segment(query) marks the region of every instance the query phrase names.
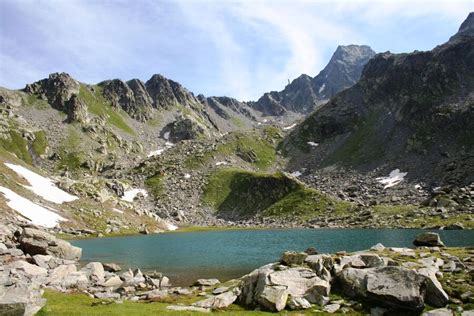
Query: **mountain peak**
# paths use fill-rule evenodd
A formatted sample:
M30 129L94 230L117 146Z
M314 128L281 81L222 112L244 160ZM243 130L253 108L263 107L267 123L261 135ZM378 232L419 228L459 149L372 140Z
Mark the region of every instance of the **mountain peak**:
M460 27L457 33L450 38L450 41L454 39L456 39L463 36L474 36L474 12L470 12L467 17L463 22Z

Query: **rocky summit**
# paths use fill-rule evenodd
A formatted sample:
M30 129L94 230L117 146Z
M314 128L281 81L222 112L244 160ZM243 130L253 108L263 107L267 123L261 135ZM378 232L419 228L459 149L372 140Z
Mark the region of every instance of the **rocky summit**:
M431 50L407 53L375 52L367 45L339 45L326 66L314 77L302 73L281 91L269 91L253 102L232 97L196 95L178 82L156 73L147 79L106 79L96 84L81 82L68 73L57 72L17 90L0 88L0 315L67 314L84 307L84 313L126 314L137 308L139 314L204 312L255 313L259 312L394 315L473 315L473 247L455 248L441 240L440 230L473 230L474 226L474 13L469 13L456 34ZM318 254L317 243L306 251L285 251L278 262L269 263L235 280L196 277L196 282L190 287L173 287L169 278L161 273L127 266L121 262L83 262L84 252L67 240L212 229L315 228L427 229L413 240L414 248L386 247L374 240L371 250ZM70 308L61 303L71 299Z

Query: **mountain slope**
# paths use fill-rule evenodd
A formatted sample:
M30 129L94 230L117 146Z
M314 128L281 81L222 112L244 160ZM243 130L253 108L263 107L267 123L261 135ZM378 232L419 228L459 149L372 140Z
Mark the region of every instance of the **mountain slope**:
M427 52L416 52L409 54L381 53L371 59L364 69L360 81L354 86L340 93L301 123L284 142L283 147L291 158L290 167L295 168L315 168L335 164L363 170L369 170L383 166L387 168L400 168L408 172L409 177L426 179L435 183L455 181L466 183L474 181L474 131L472 123L474 119L474 38L465 25L471 25L473 17L471 13L459 32L447 43ZM317 148L307 142L318 143Z
M279 92L273 91L265 94L256 102L249 103L249 105L266 115L271 116L280 116L289 111L299 113L306 114L312 111L319 105L337 93L353 85L359 80L363 67L376 53L368 46L349 45L347 46L338 46L327 66L314 78L304 74L294 80L286 86L284 90Z

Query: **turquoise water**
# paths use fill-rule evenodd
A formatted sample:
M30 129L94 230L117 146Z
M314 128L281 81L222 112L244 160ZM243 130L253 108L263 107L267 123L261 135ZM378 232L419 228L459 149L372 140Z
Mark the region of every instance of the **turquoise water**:
M401 247L411 247L414 237L424 230L380 229L283 229L279 230L253 230L176 233L78 240L71 242L83 249L82 261L90 261L113 262L118 263L124 267L139 268L143 270L157 270L170 277L173 284L178 285L189 285L197 279L216 277L225 280L241 276L264 264L277 261L283 251L290 250L302 251L310 247L315 247L319 252L330 253L343 250L354 251L367 249L379 242L386 246ZM474 231L461 230L459 231L437 231L447 246L474 246Z

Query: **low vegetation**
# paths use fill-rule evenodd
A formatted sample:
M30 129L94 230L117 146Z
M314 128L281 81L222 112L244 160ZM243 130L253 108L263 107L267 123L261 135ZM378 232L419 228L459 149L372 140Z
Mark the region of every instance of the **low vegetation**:
M35 138L32 144L32 148L36 154L36 155L40 156L44 154L45 154L48 144L48 142L45 131L38 131L33 134L35 134Z
M223 157L221 158L226 158L234 156L239 157L244 161L257 168L265 170L273 166L276 160L276 145L280 138L281 137L276 130L276 128L268 128L261 131L255 131L243 133L237 132L227 136L222 143L218 144L216 148L207 152L203 156L197 157L189 157L185 162L185 166L192 168L196 168L208 162L214 158Z
M136 134L134 130L125 122L123 116L128 116L125 112L121 110L117 110L113 109L109 102L102 96L102 88L99 86L94 86L94 94L84 85L81 84L79 96L88 106L88 111L95 115L100 116L106 117L108 123L132 135Z
M269 174L251 172L229 168L219 170L211 175L203 195L203 202L215 209L218 215L227 218L245 218L260 215L268 217L277 217L290 216L302 219L310 218L328 212L339 214L350 210L352 206L350 203L341 201L326 195L314 189L307 188L299 182L281 173Z
M14 130L9 130L9 137L5 139L0 138L0 146L4 148L8 152L12 153L25 162L31 165L32 161L31 155L28 150L28 145L26 141L19 132Z

